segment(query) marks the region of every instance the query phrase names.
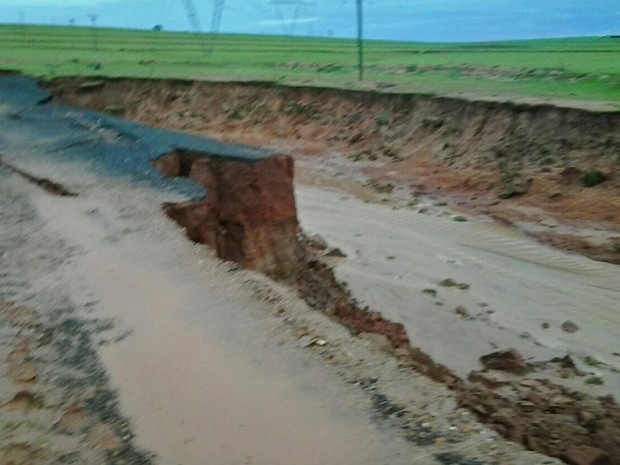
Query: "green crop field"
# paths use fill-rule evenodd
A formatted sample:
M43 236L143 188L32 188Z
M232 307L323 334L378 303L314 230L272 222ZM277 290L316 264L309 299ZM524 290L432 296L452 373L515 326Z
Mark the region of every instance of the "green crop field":
M62 76L90 76L173 78L211 80L264 80L290 85L309 85L371 89L387 92L409 92L482 98L512 99L529 98L549 101L606 102L620 109L620 38L586 38L459 44L406 43L371 41L366 42L364 83L357 83L357 54L354 40L260 36L220 35L212 42L210 36L181 33L100 29L96 32L83 28L19 26L0 26L0 69L16 70L46 79Z

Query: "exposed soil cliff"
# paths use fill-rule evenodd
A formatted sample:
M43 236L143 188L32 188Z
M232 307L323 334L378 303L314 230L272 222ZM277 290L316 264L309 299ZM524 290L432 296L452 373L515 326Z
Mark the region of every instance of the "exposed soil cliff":
M566 224L612 230L620 234L620 118L620 112L589 112L584 110L492 102L476 102L417 95L403 95L310 88L288 88L259 83L221 83L119 79L98 81L70 78L56 80L47 84L56 101L116 114L145 124L196 133L229 142L272 147L297 156L340 157L350 174L357 173L367 179L404 186L413 193L422 191L452 198L462 206L487 213L509 223L538 222L546 215ZM614 262L620 261L620 239L600 242L585 239L569 240L557 230L542 231L539 238L558 247L579 251L596 259ZM524 214L523 207L533 207L541 210L540 214Z
M294 278L299 265L300 247L297 240L298 224L293 189L293 163L291 157L279 156L257 161L240 161L190 152L176 151L155 161L155 166L167 177L187 177L208 191L203 201L164 205L169 217L185 228L187 236L193 241L207 245L214 249L219 257L237 263L244 268L255 270L277 278Z

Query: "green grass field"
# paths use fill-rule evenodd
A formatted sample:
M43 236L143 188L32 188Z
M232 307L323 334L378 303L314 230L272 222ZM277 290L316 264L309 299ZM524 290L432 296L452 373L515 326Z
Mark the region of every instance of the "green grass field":
M210 46L210 37L179 33L98 29L96 43L91 30L82 28L18 26L0 26L0 69L20 70L29 75L48 79L60 76L91 76L174 78L212 80L267 80L292 85L310 85L372 89L390 92L407 92L487 98L516 99L526 97L554 101L610 102L620 109L620 39L604 38L586 38L459 44L434 44L367 41L366 47L365 83L356 83L356 41L330 39L221 35L215 40L213 53L204 53Z

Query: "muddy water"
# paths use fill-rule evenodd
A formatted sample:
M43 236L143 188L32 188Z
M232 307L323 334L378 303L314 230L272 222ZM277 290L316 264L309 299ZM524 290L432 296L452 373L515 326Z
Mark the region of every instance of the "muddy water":
M611 392L620 398L620 378L615 370L620 368L620 328L620 267L557 251L541 245L515 231L484 219L459 222L453 220L454 214L443 208L429 207L426 215L407 208L396 210L384 205L365 203L349 194L306 186L297 186L297 200L302 227L308 232L321 234L329 243L342 249L349 256L337 268L337 276L347 282L356 297L388 317L405 325L413 345L421 347L436 360L464 375L478 367L478 356L500 348L515 347L532 360L543 360L571 353L578 362L589 356L609 365L596 367L581 363L584 371L602 375L606 386L593 389L595 393ZM470 286L466 291L437 284L447 278ZM576 333L568 333L559 328L569 319L580 327ZM586 387L582 377L565 381L582 389ZM425 294L424 289L433 289L438 295ZM463 317L463 308L470 317Z
M123 411L130 416L138 434L139 443L158 454L158 463L169 465L238 464L288 465L410 463L411 453L403 454L394 438L377 430L371 422L360 393L342 384L304 353L304 348L281 350L287 336L273 332L268 314L271 309L244 290L244 283L226 271L205 250L189 243L178 230L160 214L159 201L140 199L135 192L126 192L118 198L109 192L96 192L76 199L62 199L43 195L35 200L38 210L49 226L61 236L79 245L83 252L64 272L76 299L97 302L94 316L116 318L120 329L130 330L131 334L120 342L102 347L102 355L114 385L118 387ZM415 463L434 463L422 453Z

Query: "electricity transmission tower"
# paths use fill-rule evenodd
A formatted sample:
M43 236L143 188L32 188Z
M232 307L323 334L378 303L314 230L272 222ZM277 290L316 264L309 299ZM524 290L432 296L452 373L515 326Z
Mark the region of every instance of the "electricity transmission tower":
M275 12L281 22L284 35L294 35L300 14L303 8L315 6L315 3L302 0L271 0L270 4L274 5ZM292 19L285 19L282 12L282 5L288 5L292 10Z
M199 41L200 46L204 54L208 53L201 34L202 28L193 0L182 0L183 5L189 22L192 29L194 33L197 37Z
M185 9L188 20L192 29L195 34L200 34L202 28L200 22L193 0L182 0L183 5Z
M210 32L210 41L208 51L209 54L213 53L215 42L219 33L221 25L224 9L225 4L225 0L215 0L213 13Z

